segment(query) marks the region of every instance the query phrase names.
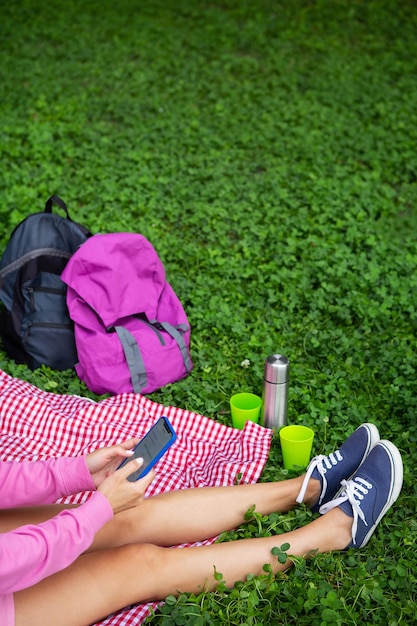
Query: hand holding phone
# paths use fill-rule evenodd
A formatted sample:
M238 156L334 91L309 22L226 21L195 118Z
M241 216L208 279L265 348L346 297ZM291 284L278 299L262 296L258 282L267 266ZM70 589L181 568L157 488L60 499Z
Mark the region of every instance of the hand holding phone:
M128 476L127 480L133 482L146 475L160 459L163 455L176 440L177 436L168 418L164 416L160 418L137 445L134 449L134 455L126 459L119 465L118 470L136 458L143 458L143 465L138 469Z
M131 438L118 444L97 449L86 455L86 463L94 482L96 488L112 473L119 467L121 460L119 459L130 458L133 454L133 448L139 442L138 438Z
M131 467L127 466L118 471L116 471L111 474L99 485L98 489L107 499L115 514L137 506L143 502L146 490L152 482L154 478L154 474L152 470L143 478L134 482L129 482L128 478L132 471ZM132 467L140 468L138 460L134 460Z

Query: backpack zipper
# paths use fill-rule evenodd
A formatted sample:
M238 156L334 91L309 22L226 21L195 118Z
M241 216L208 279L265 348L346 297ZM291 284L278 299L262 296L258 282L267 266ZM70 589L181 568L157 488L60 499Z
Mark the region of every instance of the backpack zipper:
M165 345L165 341L161 333L157 327L153 324L145 320L141 319L142 322L151 329L152 329L157 336L159 340L161 345Z
M29 302L31 310L35 311L35 295L34 297L35 292L42 293L40 292L47 293L58 295L65 295L65 289L61 289L49 287L44 287L40 286L35 288L31 286L27 286L27 290L29 297Z
M24 334L23 341L28 337L30 333L32 328L47 328L61 330L72 330L72 324L62 324L42 322L28 322L27 326Z
M158 337L159 341L162 346L166 345L165 341L161 333L152 323L148 322L142 318L141 317L137 317L138 321L140 321L153 331L156 336ZM111 332L115 332L115 326L111 326L106 329L106 332L110 333Z

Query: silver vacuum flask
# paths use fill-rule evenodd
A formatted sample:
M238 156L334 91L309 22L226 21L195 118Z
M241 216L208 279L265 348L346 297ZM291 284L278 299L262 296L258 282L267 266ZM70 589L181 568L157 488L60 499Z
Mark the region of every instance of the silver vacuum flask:
M268 356L265 363L262 415L262 425L267 428L278 429L285 425L287 420L288 395L290 363L288 358L282 355L276 354Z

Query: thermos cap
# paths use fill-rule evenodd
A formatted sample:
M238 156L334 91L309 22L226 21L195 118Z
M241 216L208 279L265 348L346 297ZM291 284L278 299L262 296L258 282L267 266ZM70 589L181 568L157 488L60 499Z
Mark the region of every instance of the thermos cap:
M277 384L285 383L289 381L289 375L290 363L288 358L282 355L277 354L273 354L268 357L265 362L265 372L264 377L267 382Z

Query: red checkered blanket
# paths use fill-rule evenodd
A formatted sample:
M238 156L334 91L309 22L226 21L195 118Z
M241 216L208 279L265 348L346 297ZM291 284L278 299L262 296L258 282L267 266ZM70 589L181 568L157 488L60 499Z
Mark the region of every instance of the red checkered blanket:
M167 415L178 435L177 445L173 445L156 467L157 476L147 492L147 496L176 489L207 486L234 485L237 481L249 483L257 482L268 456L272 432L251 422L241 431L220 424L213 420L183 409L162 406L138 394L125 393L97 402L76 396L48 393L28 383L12 377L0 370L0 459L7 461L35 460L59 456L73 456L84 454L104 445L112 445L133 436L141 438L160 415ZM127 626L141 624L156 604L144 604L126 608L100 622L103 626ZM82 493L60 500L67 503L80 503L88 497L89 493ZM213 538L203 543L208 544L214 542Z

